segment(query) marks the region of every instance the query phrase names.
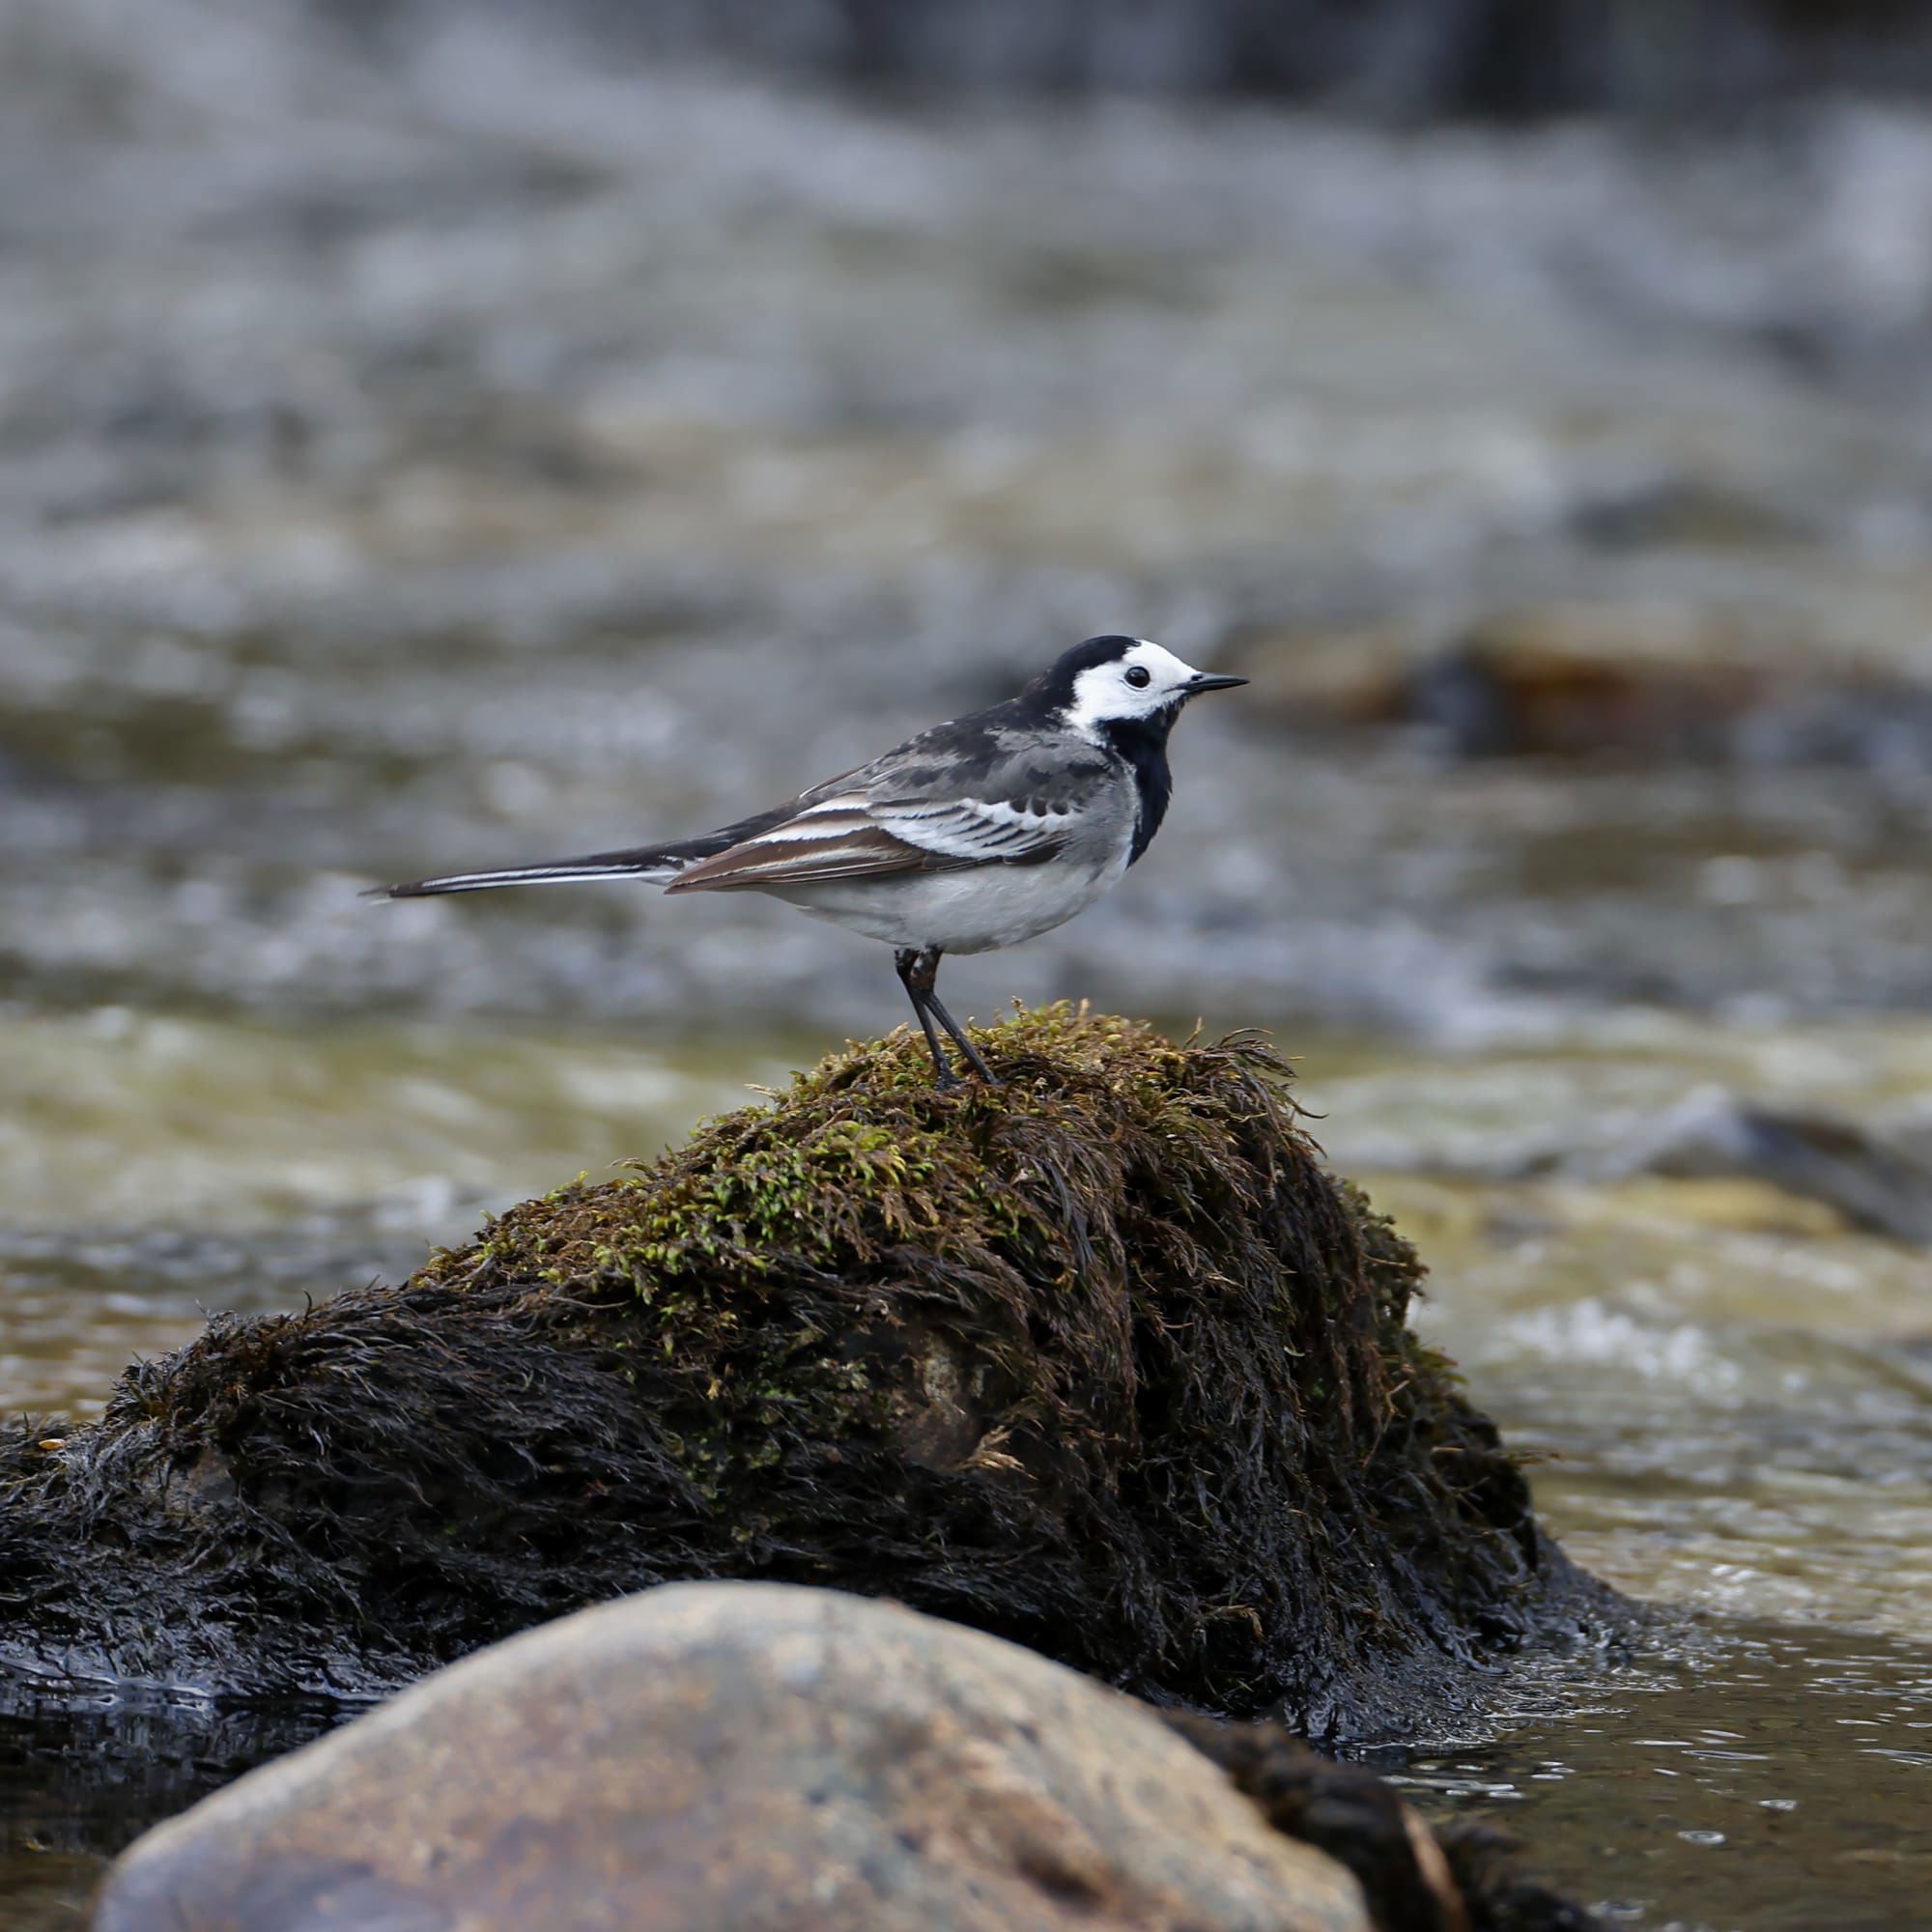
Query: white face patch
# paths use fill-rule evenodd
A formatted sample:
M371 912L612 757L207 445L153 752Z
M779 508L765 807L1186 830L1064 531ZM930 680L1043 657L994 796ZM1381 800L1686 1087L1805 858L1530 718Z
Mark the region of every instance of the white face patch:
M1091 738L1105 724L1148 717L1180 701L1198 671L1151 640L1139 640L1120 659L1083 670L1075 677L1072 700L1064 714L1069 727ZM1148 673L1145 684L1138 681L1139 671Z

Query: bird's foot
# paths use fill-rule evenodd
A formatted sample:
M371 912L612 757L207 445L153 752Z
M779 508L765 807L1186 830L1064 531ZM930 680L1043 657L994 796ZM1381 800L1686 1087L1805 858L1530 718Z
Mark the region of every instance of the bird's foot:
M962 1056L975 1078L987 1086L998 1087L1004 1084L970 1042L960 1038L957 1042Z
M934 1085L939 1092L957 1093L975 1085L996 1088L1003 1087L1005 1083L977 1054L969 1059L970 1073L964 1077L948 1066L935 1065Z

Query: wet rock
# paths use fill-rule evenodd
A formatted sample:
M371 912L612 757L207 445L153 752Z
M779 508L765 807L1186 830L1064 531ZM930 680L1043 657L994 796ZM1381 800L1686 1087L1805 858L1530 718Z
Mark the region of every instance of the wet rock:
M98 1427L28 1430L0 1456L0 1659L96 1676L254 1691L382 1691L545 1618L660 1581L707 1577L812 1581L889 1597L996 1632L1125 1688L1240 1716L1276 1711L1307 1736L1378 1734L1480 1703L1498 1655L1624 1614L1575 1572L1538 1526L1519 1465L1404 1321L1420 1268L1394 1231L1322 1170L1295 1124L1281 1063L1252 1038L1179 1049L1142 1025L1051 1009L979 1036L1005 1086L942 1095L906 1035L829 1060L769 1106L727 1116L654 1165L523 1205L399 1287L350 1293L297 1316L220 1321L185 1350L128 1372Z
M1512 118L1602 106L1671 114L1768 98L1819 82L1906 87L1932 72L1932 46L1908 0L1838 0L1830 5L1779 0L1705 0L1692 32L1654 0L1616 0L1589 9L1538 8L1510 0L1384 0L1352 10L1296 0L1259 10L1246 0L1147 0L1127 11L1055 0L982 0L965 13L944 0L911 0L886 9L844 0L773 0L758 9L696 9L660 0L621 10L626 26L653 47L752 58L774 67L871 81L884 78L936 88L1149 90L1322 97L1405 112L1474 112ZM363 0L332 0L326 10L362 25L372 14L388 24L394 8L370 9ZM594 19L612 19L616 10L593 4L583 10Z
M1855 1227L1916 1244L1932 1243L1932 1149L1845 1121L1755 1103L1717 1087L1696 1091L1644 1133L1592 1165L1597 1172L1643 1173L1696 1179L1740 1176L1758 1180L1790 1195L1826 1204Z
M1434 1835L1391 1787L1364 1768L1323 1759L1277 1725L1223 1723L1187 1713L1168 1713L1167 1722L1227 1772L1236 1788L1256 1803L1275 1828L1323 1850L1354 1873L1378 1927L1402 1928L1402 1932L1465 1932L1467 1921L1462 1892Z
M1168 1712L1165 1721L1226 1771L1236 1787L1255 1802L1275 1829L1322 1850L1354 1874L1378 1932L1604 1932L1601 1921L1584 1909L1519 1869L1521 1841L1480 1821L1463 1820L1433 1830L1387 1784L1365 1767L1325 1759L1277 1724L1227 1724L1190 1713Z
M1460 755L1579 755L1613 753L1649 758L1708 758L1723 754L1742 720L1764 699L1766 678L1753 668L1692 656L1669 658L1641 651L1634 625L1620 631L1616 613L1602 613L1595 624L1577 624L1575 611L1499 619L1416 669L1402 685L1398 701L1405 718L1431 728Z
M1784 633L1786 619L1748 610L1610 599L1524 605L1492 611L1447 638L1378 624L1310 637L1261 635L1228 653L1256 681L1255 700L1296 728L1404 727L1423 732L1432 746L1461 758L1528 757L1704 765L1844 766L1894 776L1932 771L1932 687L1881 664L1825 663Z
M1357 1883L1321 1852L1271 1830L1257 1806L1151 1712L1014 1646L901 1609L821 1590L716 1584L669 1587L570 1617L443 1671L375 1715L251 1776L144 1837L114 1869L99 1906L95 1932L518 1932L536 1925L622 1925L639 1932L694 1932L713 1926L837 1926L871 1932L1050 1932L1059 1926L1146 1932L1369 1932Z
M1301 640L1290 635L1259 639L1232 655L1253 671L1259 699L1290 724L1419 727L1438 747L1460 757L1569 756L1612 753L1648 758L1719 755L1773 681L1764 667L1740 654L1731 629L1710 611L1609 601L1524 605L1492 611L1451 635L1387 623Z

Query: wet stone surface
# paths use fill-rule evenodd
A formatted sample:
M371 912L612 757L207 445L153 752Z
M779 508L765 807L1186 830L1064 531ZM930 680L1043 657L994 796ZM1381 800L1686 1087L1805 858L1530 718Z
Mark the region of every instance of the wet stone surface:
M1075 1926L1170 1932L1370 1932L1359 1889L1340 1863L1270 1827L1218 1770L1147 1709L1022 1649L945 1622L831 1591L717 1583L674 1585L580 1613L467 1661L313 1748L270 1768L139 1844L109 1879L97 1919L100 1932L208 1932L270 1921L298 1932L370 1924L516 1932L546 1913L561 1923L622 1921L643 1932L684 1932L753 1918L778 1927L835 1923L876 1932L1055 1932Z

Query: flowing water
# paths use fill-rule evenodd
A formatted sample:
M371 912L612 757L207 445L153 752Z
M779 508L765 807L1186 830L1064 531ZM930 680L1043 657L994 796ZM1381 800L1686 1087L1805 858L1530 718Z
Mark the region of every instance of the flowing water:
M1301 1089L1331 1155L1395 1211L1435 1265L1421 1326L1459 1357L1478 1398L1533 1455L1539 1503L1574 1555L1630 1592L1690 1612L1634 1660L1565 1659L1507 1680L1489 1731L1377 1756L1436 1813L1478 1812L1522 1833L1545 1873L1634 1924L1752 1928L1913 1924L1932 1850L1932 1257L1850 1224L1842 1208L1747 1173L1686 1175L1659 1122L1794 1100L1879 1123L1912 1111L1932 1042L1897 1022L1713 1031L1634 1012L1569 1039L1455 1052L1334 1039L1309 1043ZM23 1180L0 1253L0 1373L11 1406L95 1412L119 1363L185 1342L212 1308L274 1308L413 1263L430 1239L456 1239L491 1206L664 1144L700 1114L743 1101L809 1049L799 1037L658 1050L603 1037L412 1023L285 1027L105 1010L24 1020L6 1078L11 1118L35 1129L6 1163ZM14 1925L62 1924L107 1850L306 1727L285 1713L266 1734L210 1712L119 1711L0 1719L0 1803L14 1845L0 1877Z
M1273 1026L1332 1159L1394 1210L1435 1267L1422 1321L1524 1451L1548 1518L1584 1564L1680 1615L1634 1660L1569 1659L1503 1683L1494 1729L1388 1759L1435 1805L1502 1816L1562 1883L1650 1928L1916 1924L1932 1843L1932 120L1850 106L1671 147L1594 128L1391 132L1239 107L871 105L659 69L532 29L515 10L400 4L328 26L283 0L21 0L0 29L0 1405L89 1416L127 1359L180 1345L213 1309L276 1309L410 1265L499 1203L656 1149L840 1038L899 1017L883 954L755 899L683 906L613 889L377 907L369 881L706 825L850 765L911 726L1002 695L1064 640L1126 628L1254 676L1177 734L1178 803L1149 859L1103 907L1029 949L946 967L955 1008L1068 993L1208 1028ZM321 1718L118 1708L29 1713L0 1718L0 1926L70 1925L102 1855Z

